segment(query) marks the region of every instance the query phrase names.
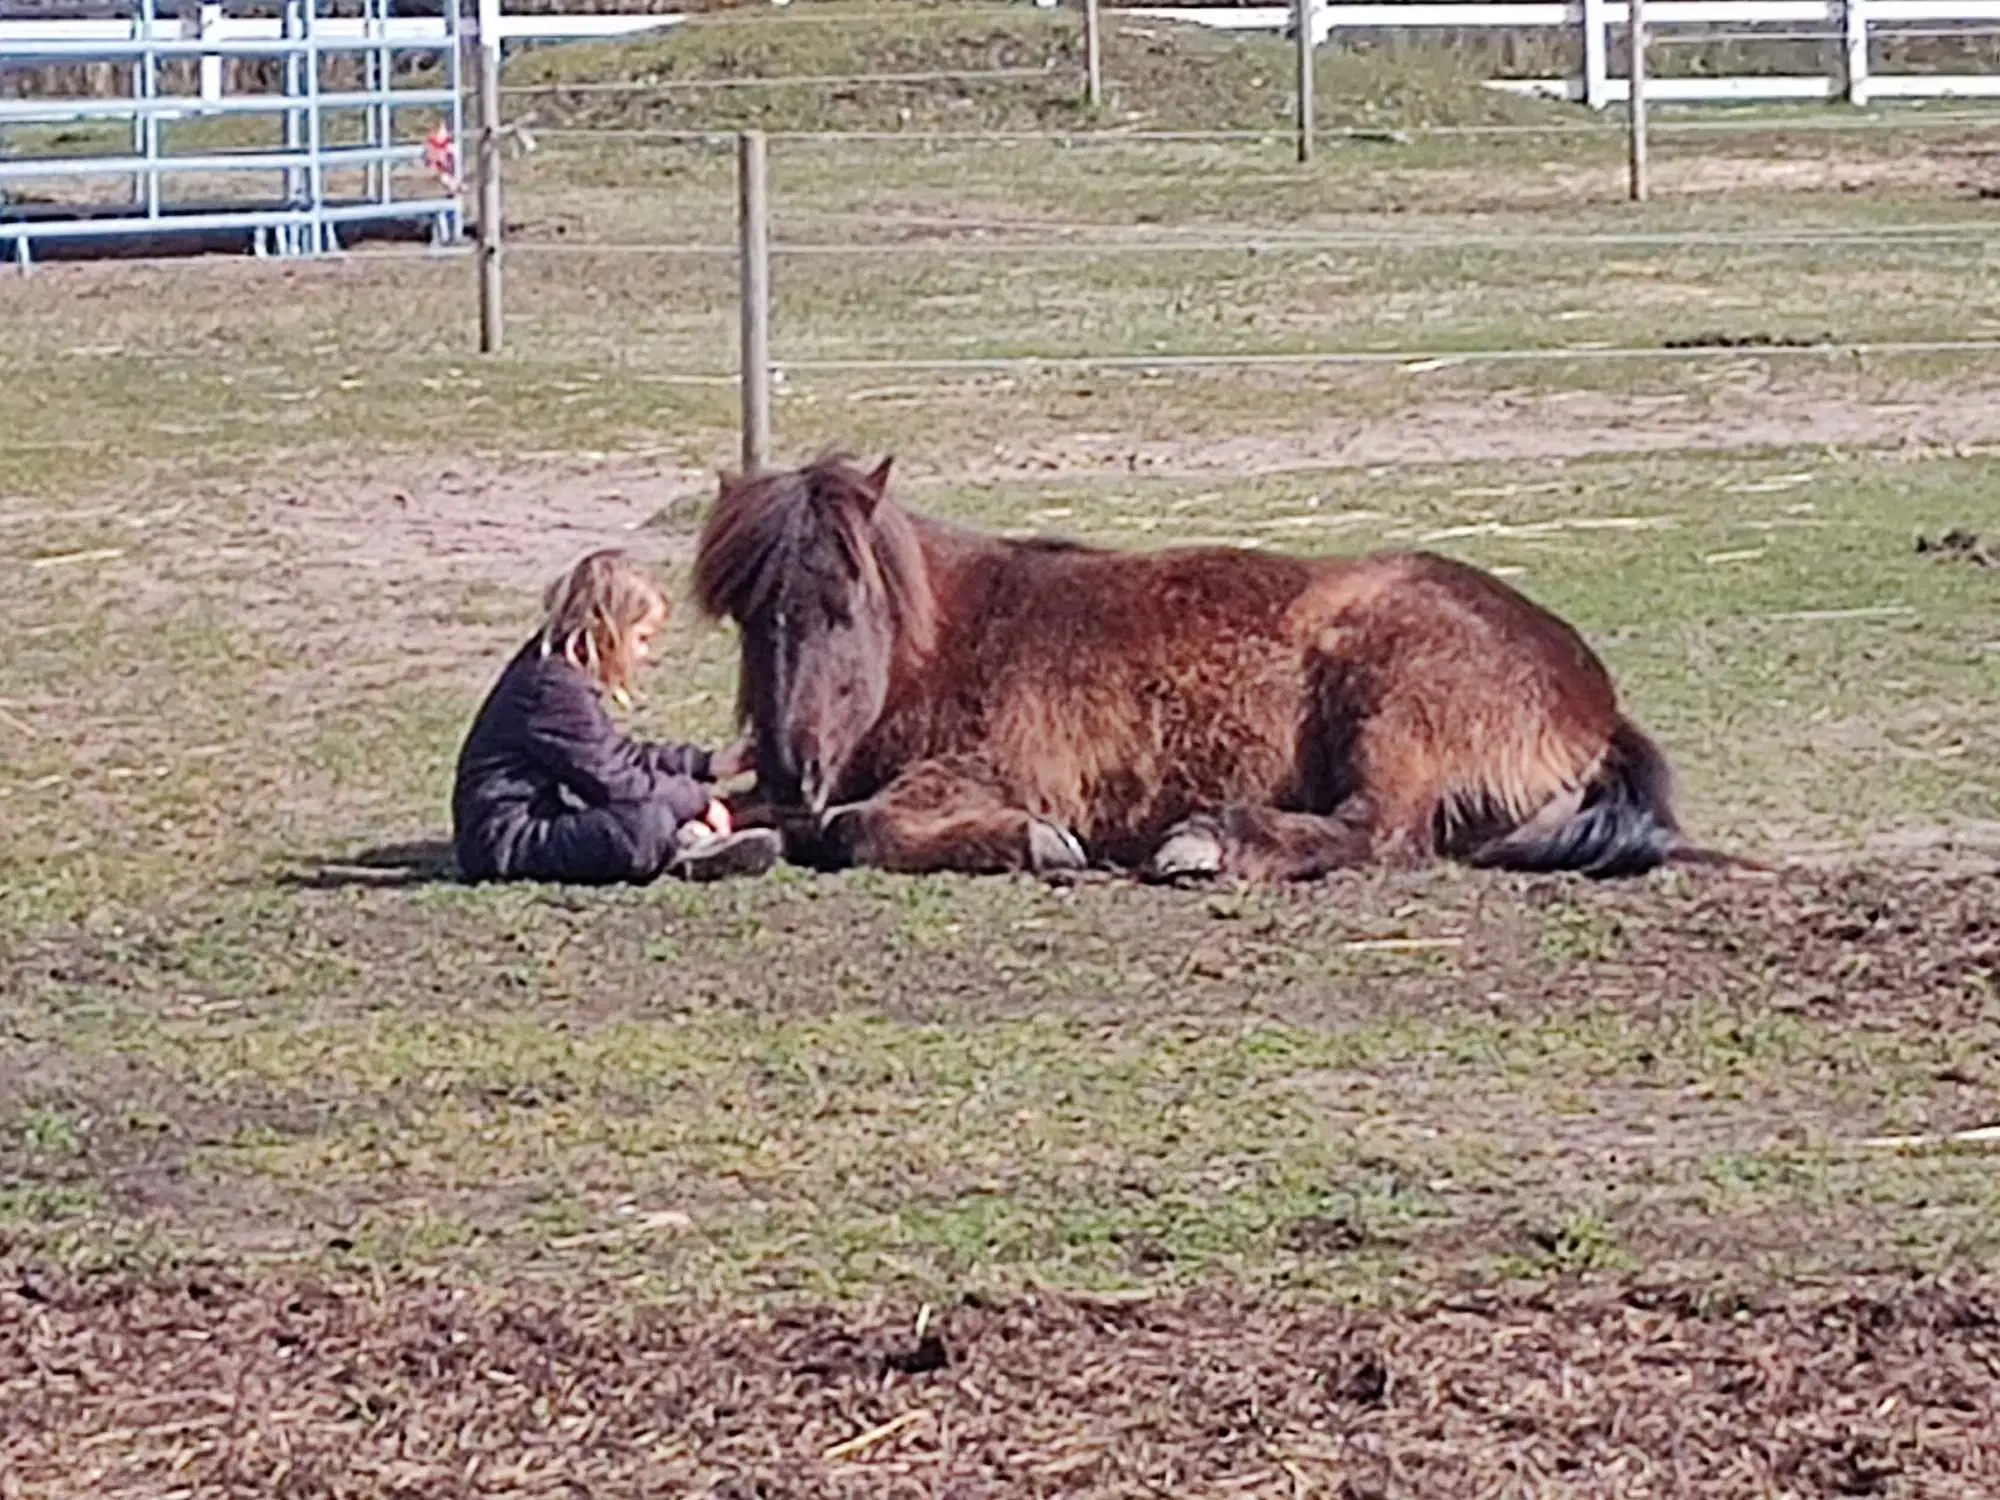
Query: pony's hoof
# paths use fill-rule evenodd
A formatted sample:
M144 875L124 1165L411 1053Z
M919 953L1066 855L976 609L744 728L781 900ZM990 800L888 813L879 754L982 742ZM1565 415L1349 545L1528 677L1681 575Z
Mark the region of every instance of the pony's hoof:
M1029 856L1031 869L1038 875L1078 871L1088 867L1088 855L1074 835L1059 825L1032 818L1029 828Z
M1157 849L1143 872L1147 879L1163 882L1210 878L1220 875L1224 868L1224 850L1221 838L1215 831L1201 826L1185 826L1170 835Z
M846 868L855 862L855 850L859 829L859 821L852 806L834 810L823 819L802 808L783 809L776 819L783 841L783 857L787 862L823 872L830 872Z

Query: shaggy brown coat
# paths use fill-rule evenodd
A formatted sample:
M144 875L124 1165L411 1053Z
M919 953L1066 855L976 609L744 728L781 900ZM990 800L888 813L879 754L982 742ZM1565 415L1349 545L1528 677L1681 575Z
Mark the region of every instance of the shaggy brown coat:
M695 589L706 612L733 617L744 630L742 707L758 738L760 782L805 857L907 870L1002 870L1044 865L1066 829L1097 862L1142 867L1175 834L1212 840L1223 868L1253 878L1300 878L1369 860L1449 855L1493 865L1625 875L1657 865L1679 848L1665 759L1621 711L1607 670L1573 628L1483 571L1426 552L1311 559L1213 547L1136 554L982 534L908 512L886 495L887 464L871 475L831 458L806 469L726 482L700 542Z

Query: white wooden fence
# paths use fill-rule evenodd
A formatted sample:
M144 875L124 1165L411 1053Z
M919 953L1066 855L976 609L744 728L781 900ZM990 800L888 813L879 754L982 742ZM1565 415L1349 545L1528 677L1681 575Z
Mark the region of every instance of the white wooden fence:
M1716 77L1646 77L1645 97L1662 102L1822 101L1837 98L1858 106L1879 99L2000 98L2000 73L1883 73L1871 64L1871 45L1913 27L2000 27L2000 0L1651 0L1644 6L1649 37L1671 39L1676 32L1737 28L1736 41L1756 41L1743 27L1801 27L1840 44L1836 71L1824 74L1752 74ZM1626 0L1472 0L1468 3L1349 3L1339 0L1313 8L1313 33L1318 43L1337 33L1382 30L1569 32L1580 36L1581 73L1573 78L1493 79L1493 87L1575 100L1597 109L1627 99L1629 82L1613 73L1612 31L1628 21ZM0 21L0 57L11 63L97 58L135 41L134 23L123 21ZM484 0L481 20L502 42L610 39L672 28L688 18L679 14L508 14L491 0ZM212 103L221 93L220 58L233 44L255 44L277 36L280 21L225 15L219 5L205 4L172 24L178 37L221 44L219 52L202 54L201 97ZM1289 29L1292 6L1274 5L1224 9L1165 5L1109 9L1106 15L1177 22L1233 31L1274 32ZM430 18L393 18L382 41L422 45L443 35L443 21ZM329 41L347 27L359 38L367 22L329 18L320 24Z
M210 0L204 4L186 4L175 18L99 20L0 20L0 61L11 66L56 62L94 62L141 55L150 43L167 38L175 42L213 44L214 53L190 47L187 55L200 57L200 100L206 104L222 103L222 58L231 54L258 54L285 34L281 16L232 16ZM509 16L488 1L477 16L504 42L598 42L679 26L687 18L681 14L610 16ZM447 34L439 16L389 16L375 20L361 16L325 16L316 29L325 47L338 49L353 43L434 51ZM15 104L12 119L67 118L58 112L37 113L33 104Z
M199 56L199 99L211 105L223 100L222 58L250 49L253 54L286 35L281 17L231 15L213 1L184 7L178 17L153 19L29 20L0 19L0 63L23 65L105 60L139 55L150 41L214 44L215 52L190 46L186 55ZM479 12L501 41L555 42L612 39L676 27L687 19L683 14L568 14L506 15L488 3ZM392 16L382 19L349 16L321 18L315 30L329 49L355 43L432 50L446 37L446 23L442 18ZM15 110L17 118L35 118L29 105Z
M1837 98L1858 106L1880 99L2000 97L2000 73L1883 73L1872 70L1870 45L1913 26L1991 27L2000 21L2000 0L1645 0L1645 26L1652 41L1691 29L1735 28L1734 41L1755 42L1756 36L1740 28L1762 26L1804 27L1839 44L1840 67L1831 74L1645 78L1643 95L1647 101L1681 102L1820 101ZM1317 3L1312 9L1314 41L1323 42L1337 32L1390 29L1550 31L1579 34L1582 72L1571 78L1493 80L1494 87L1579 101L1597 109L1629 98L1629 81L1612 73L1611 27L1624 28L1630 12L1625 0L1554 0L1548 3L1466 3ZM1241 31L1282 31L1290 28L1294 8L1278 5L1227 9L1163 6L1126 7L1113 14Z

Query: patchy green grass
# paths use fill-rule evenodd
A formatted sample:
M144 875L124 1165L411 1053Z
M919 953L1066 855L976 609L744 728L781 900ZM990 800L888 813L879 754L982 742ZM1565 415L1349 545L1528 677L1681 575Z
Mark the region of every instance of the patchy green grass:
M1646 1268L1661 1276L1984 1263L1993 1251L1991 1174L1977 1155L1906 1160L1860 1147L1864 1132L1948 1127L1990 1086L1993 980L1972 959L1919 970L1977 931L1977 900L1945 899L1906 938L1868 932L1875 886L1824 886L1751 909L1680 910L1688 891L1585 893L1547 882L1507 887L1444 873L1309 892L1193 895L1100 884L1062 892L1019 881L784 878L727 891L612 893L343 888L221 891L188 908L29 945L8 1010L23 1105L6 1130L9 1234L45 1253L88 1256L133 1243L184 1256L265 1256L617 1279L700 1300L1006 1291L1030 1283L1100 1288L1213 1279L1378 1295L1448 1280ZM1834 1008L1790 996L1813 973L1835 976Z

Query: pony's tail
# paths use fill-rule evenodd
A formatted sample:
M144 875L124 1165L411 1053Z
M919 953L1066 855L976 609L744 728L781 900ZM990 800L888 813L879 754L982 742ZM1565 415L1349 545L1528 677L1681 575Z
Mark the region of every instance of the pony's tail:
M1576 794L1566 816L1536 816L1517 829L1472 851L1467 861L1475 866L1537 873L1575 871L1596 879L1640 875L1671 861L1697 854L1683 845L1674 813L1672 774L1663 753L1639 729L1621 717L1595 775Z

